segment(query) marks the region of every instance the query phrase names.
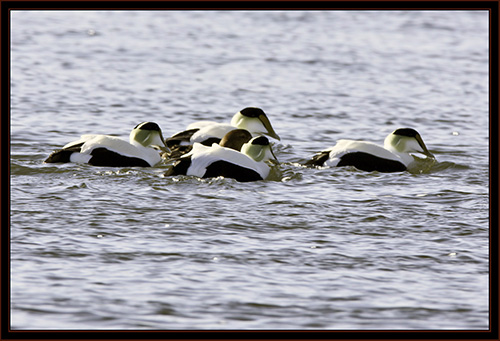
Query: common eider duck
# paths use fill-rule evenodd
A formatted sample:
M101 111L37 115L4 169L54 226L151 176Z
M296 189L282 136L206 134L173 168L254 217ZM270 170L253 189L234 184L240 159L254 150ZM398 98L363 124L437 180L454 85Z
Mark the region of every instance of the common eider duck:
M79 163L85 163L95 166L128 167L138 166L143 167L152 167L161 161L160 150L164 150L165 146L161 130L157 123L150 122L144 122L137 125L131 132L129 138L129 142L117 137L106 135L82 135L80 139L66 144L62 149L52 152L44 162L49 163L66 163L70 162Z
M247 130L243 129L234 129L226 134L219 143L219 145L224 147L233 149L239 151L241 150L242 145L250 140L253 136ZM162 157L167 161L175 160L186 154L192 150L193 145L183 145L181 146L173 147L162 153Z
M416 130L409 128L399 128L394 131L385 138L383 147L371 142L342 139L338 141L336 145L321 152L312 157L305 165L334 167L351 166L363 171L394 172L398 172L405 171L415 160L411 153L421 153L434 160L434 155L429 152L420 135Z
M266 114L262 109L254 107L247 107L236 113L232 118L230 124L219 123L211 121L200 121L190 124L185 131L180 132L166 139L166 145L170 148L174 148L179 145L186 144L193 144L197 142L210 147L213 143L219 143L223 136L230 131L236 128L245 129L250 132L252 136L261 135L267 135L280 141L280 138L273 128Z
M196 176L202 178L221 177L232 178L241 182L257 181L266 179L270 172L270 167L266 161L277 162L268 139L264 136L259 136L253 138L249 141L241 146L241 152L230 147L214 143L210 146L206 146L199 143L195 143L191 151L178 159L165 175L167 176L176 175L181 175ZM229 144L232 144L237 148L239 143L233 141Z

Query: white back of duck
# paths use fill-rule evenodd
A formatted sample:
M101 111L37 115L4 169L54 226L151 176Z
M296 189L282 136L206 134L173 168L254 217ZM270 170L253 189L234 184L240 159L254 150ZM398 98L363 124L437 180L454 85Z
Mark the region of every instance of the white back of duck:
M373 142L352 140L344 139L340 139L335 146L328 149L326 149L330 151L329 159L325 162L324 166L333 167L337 166L342 156L348 153L359 152L363 152L385 159L404 162L399 154L395 154L389 150ZM411 161L411 156L409 160Z
M222 139L227 133L235 129L235 127L229 124L217 123L212 123L214 124L207 125L201 128L196 132L192 135L191 140L190 138L191 143L199 142L200 143L214 137Z
M268 166L255 161L247 155L233 149L222 147L215 143L211 146L206 146L199 143L195 143L192 150L185 157L191 157L191 165L186 173L188 175L203 177L205 174L207 167L216 161L226 161L242 167L254 170L259 173L262 173L262 166Z
M139 157L142 155L137 148L137 147L118 137L103 135L91 135L91 138L85 141L80 150L80 154L90 154L94 148L105 148L109 150L120 154L125 156L134 157ZM73 157L78 157L76 153L71 156ZM80 160L78 161L71 161L74 162L83 162Z
M186 130L195 129L200 129L207 126L215 124L218 124L219 122L212 121L206 120L200 120L202 121L197 121L190 124L186 127Z

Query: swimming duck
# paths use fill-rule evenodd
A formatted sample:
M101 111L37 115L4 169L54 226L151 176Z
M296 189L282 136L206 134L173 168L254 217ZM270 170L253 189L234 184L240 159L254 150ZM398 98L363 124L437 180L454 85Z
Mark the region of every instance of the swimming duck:
M270 168L266 161L277 162L268 139L264 136L258 136L241 145L241 152L230 147L214 143L212 146L206 146L200 143L195 143L191 151L178 159L165 175L182 175L197 176L203 178L217 177L221 176L234 179L241 182L255 181L266 179L270 172ZM232 137L226 135L223 139L229 140L231 145L237 147L240 142L242 137Z
M247 130L243 129L234 129L226 134L218 144L221 146L239 151L241 150L242 145L250 140L253 136ZM194 145L179 145L168 150L162 153L162 157L168 161L176 160L177 159L191 151Z
M128 167L136 166L147 167L152 167L161 161L160 153L159 149L165 148L165 146L160 127L156 123L150 122L144 122L137 125L131 132L129 138L129 142L117 137L106 135L82 135L80 139L66 144L62 149L54 151L44 162L49 163L65 163L69 162L82 163L86 163L95 166Z
M219 123L211 121L200 121L190 124L185 131L180 132L166 139L166 145L170 148L174 148L179 145L183 144L192 144L197 142L210 147L213 143L219 143L223 136L230 131L236 128L247 129L253 136L265 134L278 140L281 140L274 130L267 116L262 109L254 107L247 107L236 113L232 118L230 124Z
M346 140L339 140L336 145L317 154L304 165L337 167L346 166L352 166L364 171L395 172L405 171L415 159L410 153L421 153L434 160L434 155L428 151L420 135L416 130L409 128L399 128L394 131L385 138L383 147L373 143L364 141Z

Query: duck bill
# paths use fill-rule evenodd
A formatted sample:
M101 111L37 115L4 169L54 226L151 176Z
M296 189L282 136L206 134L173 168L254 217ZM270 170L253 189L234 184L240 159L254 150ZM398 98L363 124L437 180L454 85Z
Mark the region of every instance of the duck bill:
M165 140L161 132L161 130L158 135L155 138L152 144L152 146L153 146L162 151L167 152L171 152L170 148L166 145Z
M273 128L268 118L264 115L260 115L259 118L260 120L263 124L267 131L265 134L278 140L280 140L280 138L276 133Z
M270 149L271 153L274 159L274 162L279 163L278 159L277 158L272 149L271 147Z
M166 142L166 140L163 136L161 132L160 131L159 138L162 143L162 146L165 147L167 147Z
M154 142L157 146L163 149L163 148L167 148L167 146L161 132L160 132Z
M273 164L279 164L279 162L271 147L271 145L268 146L269 151L272 156L272 158L269 158L268 161Z
M416 138L419 144L423 151L422 153L428 157L432 158L436 158L435 157L427 148L420 135L417 135Z

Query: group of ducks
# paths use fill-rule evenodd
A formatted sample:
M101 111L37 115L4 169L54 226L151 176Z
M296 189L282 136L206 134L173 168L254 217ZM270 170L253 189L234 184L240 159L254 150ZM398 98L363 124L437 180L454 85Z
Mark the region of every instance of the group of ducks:
M69 162L84 163L96 166L129 167L152 167L162 162L170 164L165 176L185 175L206 178L222 176L235 179L240 182L263 180L269 176L271 166L279 163L266 136L280 141L263 109L248 107L235 114L229 124L206 121L199 121L191 124L184 130L164 140L160 126L153 122L144 122L139 124L131 131L128 142L117 137L106 135L82 135L79 140L69 143L49 155L45 163L64 163ZM320 152L304 163L305 166L332 167L351 166L364 171L395 172L405 171L414 161L413 153L420 153L429 158L435 159L427 148L418 132L410 128L400 128L387 135L383 147L371 142L350 140L339 140L336 145Z

